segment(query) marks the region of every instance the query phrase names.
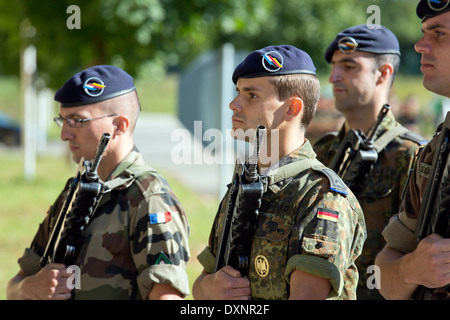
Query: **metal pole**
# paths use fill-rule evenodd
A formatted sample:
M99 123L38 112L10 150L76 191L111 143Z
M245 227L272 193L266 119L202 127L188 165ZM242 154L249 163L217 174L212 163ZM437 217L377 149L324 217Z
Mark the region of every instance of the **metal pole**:
M222 164L219 165L219 196L220 198L224 196L227 189L226 186L232 177L231 177L233 170L233 165L227 160L227 156L231 153L233 153L233 141L227 137L228 132L227 130L231 129L231 123L232 111L228 108L229 104L233 99L234 85L232 81L232 76L234 68L234 63L235 49L233 45L229 43L225 43L221 48L220 81L220 130L224 139L222 145Z

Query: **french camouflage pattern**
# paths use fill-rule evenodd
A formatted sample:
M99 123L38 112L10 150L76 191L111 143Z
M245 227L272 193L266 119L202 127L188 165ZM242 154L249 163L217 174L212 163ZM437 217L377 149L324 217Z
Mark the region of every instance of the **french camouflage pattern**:
M349 189L347 195L331 191L328 178L319 171L308 169L292 177L270 186L263 195L250 256L249 278L251 285L251 299L288 299L290 290L289 279L292 270L299 269L329 279L332 285L328 299L355 299L358 276L355 260L360 255L366 235L363 213L356 199ZM208 248L215 257L228 205L226 194L220 206L211 231ZM307 139L304 145L282 159L279 164L281 167L292 162L315 158L315 154L309 141ZM335 218L328 220L319 217L321 212L330 214Z
M367 282L368 278L371 274L367 272L367 268L374 264L376 254L384 247L385 243L381 233L391 217L398 212L402 195L414 158L420 147L420 144L411 140L400 137L395 137L378 155L378 159L365 181L360 181L363 185L362 190L357 196L359 202L363 210L365 218L368 236L364 246L363 252L357 262L358 269L360 274L358 289L367 289ZM317 154L317 158L326 165L329 165L334 157L345 134L343 126L336 136L329 135L323 139L319 139L314 146L314 149ZM375 140L388 130L401 125L396 121L392 112L389 112L382 122L374 136Z
M165 179L157 172L146 164L136 147L117 167L105 184L121 181L109 192L104 194L87 227L76 265L80 267L81 274L80 289L75 289L75 299L146 299L154 284L170 284L185 296L189 294L188 278L185 270L189 257L188 234L188 223L184 210ZM44 221L40 226L30 248L40 256L42 256L67 190L68 185L50 209ZM151 218L154 213L170 213L170 218L156 224Z

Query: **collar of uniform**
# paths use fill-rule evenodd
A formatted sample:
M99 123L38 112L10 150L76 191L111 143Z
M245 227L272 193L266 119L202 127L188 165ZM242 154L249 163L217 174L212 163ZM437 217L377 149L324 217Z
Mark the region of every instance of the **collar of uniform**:
M305 141L303 145L293 151L282 158L277 162L263 172L261 175L268 175L275 170L280 167L288 164L292 162L304 159L307 159L316 158L316 155L310 142L307 138Z
M127 170L133 166L138 165L145 164L142 155L135 146L131 151L119 164L113 171L105 183L105 192L118 188L123 189L127 188L135 179L133 171Z
M389 111L381 123L374 137L374 140L378 140L376 139L381 136L384 132L393 128L397 125L395 117L392 111Z
M391 129L396 126L398 125L395 118L394 114L392 112L388 112L387 114L381 123L374 137L375 140L383 133L387 130ZM337 135L333 141L330 149L338 149L341 142L345 135L344 130L345 132L345 122L340 129Z
M107 180L112 180L116 178L120 175L121 175L123 171L131 166L137 161L142 160L142 156L140 152L137 148L138 147L134 147L130 152L118 165L112 172Z
M291 182L293 178L291 177L270 185L268 185L268 176L277 171L277 169L290 163L306 159L315 159L316 155L310 142L307 138L306 138L304 144L279 160L276 164L273 165L263 173L261 174L263 183L266 185L265 189L270 189L273 193L277 193L281 191Z

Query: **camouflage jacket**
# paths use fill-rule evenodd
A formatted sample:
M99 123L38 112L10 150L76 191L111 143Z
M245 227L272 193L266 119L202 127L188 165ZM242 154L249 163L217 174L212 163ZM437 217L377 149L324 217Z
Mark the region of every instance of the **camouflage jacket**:
M183 209L167 182L158 172L146 165L140 153L135 148L117 167L105 184L114 186L112 190L104 194L85 231L83 242L76 264L80 269L81 273L80 289L75 289L75 299L146 299L154 284L170 284L185 296L189 294L189 287L187 275L185 271L189 257L188 236L188 222ZM32 274L40 269L36 258L42 256L64 199L68 191L69 181L64 190L49 210L30 247L19 261L22 270L27 274Z
M358 276L355 260L360 255L366 235L363 213L354 195L341 181L344 192L340 193L330 189L330 181L324 173L326 168L320 164L269 186L263 195L251 251L249 276L253 299L287 299L289 295L290 273L297 269L328 279L332 285L328 298L341 299L354 299ZM228 194L226 194L220 206L211 231L208 247L197 257L208 273L214 273L214 262L228 204ZM315 154L308 140L303 146L280 160L280 168L290 163L315 158ZM340 180L334 172L334 178Z
M362 181L362 191L356 196L364 212L368 236L361 257L356 261L360 275L359 288L367 288L366 283L368 277L367 268L374 264L375 256L383 247L385 243L381 234L383 229L387 224L391 216L397 213L399 208L403 189L406 183L413 160L420 146L425 139L410 131L408 134L394 138L378 155L378 159L368 176L366 181ZM330 164L339 147L341 142L345 135L343 126L336 137L329 135L317 141L314 147L318 159L326 165ZM395 119L393 113L389 112L375 134L375 140L387 131L400 125Z
M427 183L430 176L434 155L441 150L439 149L440 135L438 134L442 128L442 124L437 128L437 133L425 147L419 152L407 185L405 189L403 200L398 214L392 217L383 232L387 245L392 248L405 254L409 253L415 250L418 244L417 237L415 233L419 214ZM450 293L447 287L427 290L425 295L425 299L438 300L450 300Z

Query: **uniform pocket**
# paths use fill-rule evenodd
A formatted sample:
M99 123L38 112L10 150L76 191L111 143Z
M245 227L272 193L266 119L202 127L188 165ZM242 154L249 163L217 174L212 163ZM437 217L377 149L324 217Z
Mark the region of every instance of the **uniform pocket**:
M292 220L284 217L273 215L261 213L258 219L258 226L255 232L255 237L273 241L281 241L287 238L293 227L294 223Z
M251 282L252 296L255 299L287 299L287 287L285 281L283 281L287 260L289 241L289 236L295 223L290 219L282 216L260 213L258 220L258 226L256 230L251 252L249 277Z
M304 236L302 242L302 249L303 253L321 257L326 258L329 262L334 262L339 247L337 242L333 239L329 237L321 235L315 235L311 236Z

